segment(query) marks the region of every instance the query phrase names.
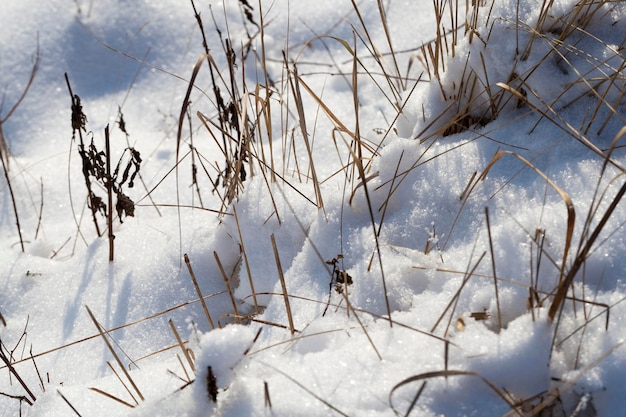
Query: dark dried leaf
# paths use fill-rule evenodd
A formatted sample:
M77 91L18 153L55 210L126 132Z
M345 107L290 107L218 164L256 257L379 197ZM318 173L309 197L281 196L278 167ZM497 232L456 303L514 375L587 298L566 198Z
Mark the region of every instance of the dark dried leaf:
M118 162L113 174L113 181L117 183L117 187L120 188L128 181L128 187L133 188L134 184L134 180L137 174L139 173L141 160L140 153L133 148L127 148L122 156ZM118 180L119 171L123 161L124 161L127 151L130 156L123 171L121 180Z
M353 284L353 280L351 276L344 270L337 270L336 273L336 280L338 283L350 285Z
M210 400L215 403L217 402L217 398L218 390L217 381L216 377L213 372L211 367L209 365L208 369L207 378L206 380L207 384L207 392Z
M488 319L491 317L491 313L490 312L485 310L486 311L480 312L474 312L470 314L470 317L477 321L483 321Z
M125 122L122 111L121 112L121 107L118 107L118 110L119 118L117 122L118 126L121 131L127 135L128 135L128 131L127 133Z
M73 131L80 130L86 131L86 126L87 118L82 109L81 100L78 95L74 95L72 101L72 108L71 106L72 113L71 120Z
M129 197L119 191L117 194L116 210L121 223L123 223L123 215L127 216L134 217L135 204Z
M102 198L96 195L92 192L89 196L89 203L88 205L92 212L95 213L99 211L103 216L106 216L107 211L107 207Z
M253 17L253 13L252 13L254 9L249 3L247 0L239 0L240 5L244 8L243 9L244 13L248 22L258 27L259 27L257 23L255 22Z

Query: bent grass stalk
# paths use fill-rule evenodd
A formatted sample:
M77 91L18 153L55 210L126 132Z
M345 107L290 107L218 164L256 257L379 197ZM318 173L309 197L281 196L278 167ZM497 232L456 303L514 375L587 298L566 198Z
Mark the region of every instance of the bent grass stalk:
M476 372L455 370L444 370L424 373L412 376L403 380L395 385L390 391L388 398L389 405L396 414L396 415L400 415L393 403L393 396L396 391L402 387L413 383L439 377L450 378L448 377L464 376L477 377L501 398L512 410L516 409L515 404L510 400L508 395L494 384ZM411 409L417 401L419 394L412 400ZM418 394L422 392L424 387L423 386L418 390Z

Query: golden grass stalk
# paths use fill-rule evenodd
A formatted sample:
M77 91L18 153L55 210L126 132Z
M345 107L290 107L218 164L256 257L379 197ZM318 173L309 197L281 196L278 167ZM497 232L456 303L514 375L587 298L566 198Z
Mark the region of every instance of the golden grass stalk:
M130 408L134 408L135 406L134 405L127 402L116 396L98 388L93 387L89 387L89 389L97 393L115 401L125 406Z
M187 370L180 356L177 352L176 356L179 363L185 375L185 378L183 378L177 375L177 374L170 370L168 370L168 373L174 376L181 381L185 383L187 383L191 382L191 379Z
M358 87L357 57L356 48L356 37L354 37L353 63L352 70L352 84L353 100L355 119L355 129L354 133L355 149L350 146L348 148L359 173L359 177L362 181L365 196L368 208L369 215L375 241L376 250L380 271L387 314L389 318L390 327L393 327L393 321L391 318L391 309L388 294L378 235L372 204L367 184L363 152L364 144L360 133L359 114ZM344 46L350 48L348 44L344 42Z
M583 247L577 255L571 267L565 276L560 281L554 298L549 310L548 314L551 320L554 320L557 312L561 311L565 298L565 296L580 269L586 260L593 245L619 203L626 192L626 181L619 190L604 214L594 229Z
M255 308L255 313L258 314L260 312L253 280L250 266L248 260L247 253L245 247L236 208L233 204L233 212L235 219L240 243L241 247L241 251L249 281L250 288Z
M207 306L198 283L192 268L190 262L188 255L184 253L184 261L187 267L189 272L195 289L198 296L204 312L211 329L214 329L215 327Z
M186 93L181 106L181 110L179 114L176 138L176 161L175 170L176 182L178 185L179 171L179 160L183 126L190 101L191 90L192 91L195 85L195 80L197 77L203 61L207 56L203 54L197 61L192 70L192 74L187 87ZM180 211L180 194L178 186L176 188L176 198L179 227L179 238L180 252L182 252L182 227L180 226L182 222Z
M496 85L508 91L519 99L527 104L539 114L540 114L562 130L567 134L581 143L586 147L599 156L604 159L606 155L581 132L564 119L553 107L543 101L539 95L531 89L526 90L529 92L541 103L545 106L546 110L540 108L529 100L526 95L504 83L498 82ZM625 170L621 165L612 159L609 159L608 162L623 172Z
M182 351L191 369L195 372L195 366L187 348L186 347L175 326L172 319L169 319L168 322L171 329L178 343L178 344Z
M234 294L229 281L229 278L226 273L220 260L219 256L215 250L213 254L225 284L232 304L235 315L235 317L240 317L236 301L235 300ZM238 324L240 321L238 318L237 320Z
M290 331L292 335L295 333L295 329L292 314L288 293L285 281L282 267L275 239L274 234L270 234L271 242L274 254L283 293L283 296L285 304L289 326Z
M117 353L113 348L107 337L107 332L99 323L88 306L85 306L90 316L100 335L104 341L107 347L113 356L118 365L122 370L124 374L141 400L143 401L144 397L143 395L126 369L126 368L120 359Z
M290 328L286 325L256 318L252 316L248 315L244 316L245 315L237 315L230 313L225 313L220 316L220 320L223 318L233 318L241 322L245 322L246 321L258 323L267 325L283 329L288 329ZM281 295L283 294L265 293L258 293L265 295ZM220 326L221 328L221 323L218 319ZM295 332L299 332L296 329Z
M111 362L107 361L107 365L121 384L132 399L135 403L137 406L139 403L128 386L124 381L111 363Z
M362 321L350 302L348 298L348 285L345 285L342 294L346 302L346 311L349 313L351 310L353 314L359 325L366 337L369 343L372 347L376 355L381 362L383 359L378 349L374 343Z
M388 47L389 47L391 57L393 61L393 66L394 70L397 75L397 79L400 84L398 87L398 91L402 91L406 88L402 83L402 77L400 76L400 72L398 63L395 51L394 52L393 42L392 42L385 9L382 0L377 0L377 4L379 12L379 17L380 17Z
M401 101L401 92L405 87L402 82L402 79L392 43L385 10L381 1L377 1L378 12L386 39L387 45L389 48L393 63L391 65L386 61L385 56L374 43L362 14L355 1L352 0L352 5L361 25L359 29L353 25L353 34L357 35L372 58L376 63L384 77L388 87L393 95L393 100L390 98L382 87L363 64L357 59L359 63L368 74L381 93L396 108Z
M263 72L265 97L262 99L258 93L256 95L257 99L256 102L257 106L262 102L261 112L257 111L257 114L263 114L265 124L270 157L270 164L272 175L272 182L277 181L273 175L275 168L273 145L272 115L270 101L271 90L269 87L271 83L267 68L267 62L265 40L265 28L263 8L261 0L258 0L260 33L261 51L261 67ZM261 127L261 123L257 123L260 133ZM261 86L257 84L257 92ZM264 156L264 150L262 146L261 150Z
M507 394L499 389L492 383L477 372L453 370L445 370L443 371L436 371L424 373L412 376L403 380L395 385L391 390L388 397L388 401L390 406L395 413L399 416L399 412L393 404L393 395L399 388L415 382L428 380L433 378L442 377L446 378L458 376L466 376L477 377L501 398L512 410L516 410L515 404L511 402ZM417 401L414 398L412 406ZM423 386L419 392L423 391Z

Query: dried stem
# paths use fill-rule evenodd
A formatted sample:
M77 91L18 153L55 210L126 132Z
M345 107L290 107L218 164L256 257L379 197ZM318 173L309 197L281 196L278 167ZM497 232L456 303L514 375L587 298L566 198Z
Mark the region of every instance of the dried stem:
M290 331L292 335L295 333L295 329L292 314L289 298L286 286L283 272L278 251L274 235L273 233L270 237L271 237L271 242L274 254L283 293L283 296L287 313Z
M21 229L17 207L15 197L10 178L7 165L5 162L5 157L2 151L2 148L0 148L0 161L1 161L4 174L10 194L16 221L16 225L19 237L21 249L22 253L25 251L24 242L22 234ZM2 134L1 123L0 126L0 138L3 138ZM8 159L8 155L6 155L7 161Z
M189 272L192 279L193 284L202 306L206 317L211 329L215 329L215 327L212 319L201 291L192 268L190 262L188 255L184 253L184 261L187 267Z
M109 126L108 124L105 128L105 145L106 167L106 184L108 203L107 209L108 209L107 215L109 250L109 260L110 262L114 260L114 242L115 236L113 233L113 182L111 174L110 147Z

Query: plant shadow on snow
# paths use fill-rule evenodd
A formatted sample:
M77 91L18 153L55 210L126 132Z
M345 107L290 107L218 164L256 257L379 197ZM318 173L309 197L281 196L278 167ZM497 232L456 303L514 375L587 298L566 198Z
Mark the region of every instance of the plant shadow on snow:
M100 39L90 31L89 25L77 19L66 30L65 38L71 40L64 50L66 55L64 59L64 67L70 69L76 91L80 91L81 96L85 99L96 98L102 95L103 91L111 92L111 88L125 92L132 82L139 64L134 62L107 48L102 42L119 43L118 39ZM133 50L128 52L133 55L143 54L148 49L148 45L133 45Z
M612 331L625 299L619 275L626 268L621 237L625 211L618 205L624 193L622 142L624 120L623 41L616 33L624 27L622 6L608 2L524 5L476 2L459 21L459 4L435 2L436 37L406 58L395 52L383 3L348 7L351 24L329 26L312 37L306 24L292 38L295 44L279 45L286 29L271 19L272 14L241 0L201 14L193 2L200 56L189 74L176 125L158 155L176 155L170 170L146 184L138 219L124 222L108 213L110 263L106 264L104 239L93 238L69 263L81 271L69 276L60 348L63 352L82 329L90 328L87 338L104 341L94 365L98 378L112 371L119 379L90 389L96 399L139 415L163 415L174 407L188 415L328 415L403 414L591 416L606 414L619 400L610 365L622 362L620 333ZM91 34L88 23L74 21L65 34L71 41L66 60L85 102L105 89L133 84L132 73L119 69L135 62L104 47ZM165 394L149 380L166 367L178 387ZM24 354L20 359L5 364L12 377L33 373ZM77 387L62 406L80 407ZM381 99L374 112L364 96L373 93ZM334 77L333 97L324 94L328 77ZM374 130L382 107L387 128ZM98 187L111 189L112 177L108 173ZM140 38L130 53L149 48ZM411 68L419 61L423 73L414 78ZM113 237L120 256L112 260ZM16 394L15 403L35 401ZM36 401L34 415L45 415Z

